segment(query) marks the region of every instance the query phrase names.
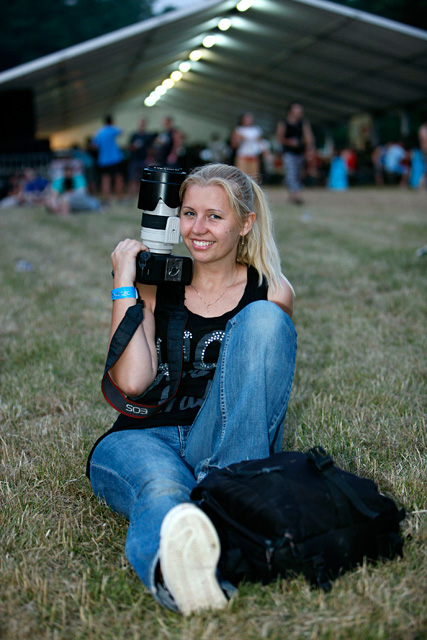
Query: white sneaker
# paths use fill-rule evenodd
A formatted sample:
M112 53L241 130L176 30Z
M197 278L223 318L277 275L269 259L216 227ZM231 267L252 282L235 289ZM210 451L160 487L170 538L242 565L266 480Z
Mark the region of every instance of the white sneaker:
M162 523L160 537L160 564L164 583L174 599L180 611L185 615L204 609L219 609L226 606L227 600L216 578L216 570L220 554L220 542L214 526L206 514L194 504L188 503L182 503L171 509L167 514Z

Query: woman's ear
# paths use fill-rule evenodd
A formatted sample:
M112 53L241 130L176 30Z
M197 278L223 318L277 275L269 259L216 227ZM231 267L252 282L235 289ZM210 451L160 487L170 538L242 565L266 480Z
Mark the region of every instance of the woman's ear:
M244 236L248 234L251 229L255 221L256 217L256 216L255 212L250 212L247 217L243 225L242 231L241 231L240 235Z

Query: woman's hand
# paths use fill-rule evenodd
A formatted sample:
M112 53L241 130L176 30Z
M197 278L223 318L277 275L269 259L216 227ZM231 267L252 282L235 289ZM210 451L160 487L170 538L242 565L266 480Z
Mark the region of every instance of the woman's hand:
M111 255L111 259L114 275L114 287L133 286L136 278L136 257L139 252L149 249L139 241L127 238L119 243Z

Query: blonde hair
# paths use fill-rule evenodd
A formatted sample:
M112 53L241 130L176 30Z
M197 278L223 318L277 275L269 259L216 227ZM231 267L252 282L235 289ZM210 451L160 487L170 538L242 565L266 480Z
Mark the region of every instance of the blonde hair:
M281 270L279 253L274 238L271 212L265 194L256 182L236 167L219 163L217 164L210 164L194 169L183 182L180 191L181 203L187 189L192 185L208 186L213 185L221 186L227 193L232 211L234 212L238 221L243 225L252 211L257 215L251 230L242 239L238 246L237 255L237 262L249 266L253 266L259 274L259 285L265 277L268 287L275 289L279 287L283 277Z

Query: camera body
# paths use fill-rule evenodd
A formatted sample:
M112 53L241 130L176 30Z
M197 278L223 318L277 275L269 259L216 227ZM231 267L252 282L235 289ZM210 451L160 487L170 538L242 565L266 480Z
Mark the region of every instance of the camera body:
M173 282L187 285L191 282L193 266L191 258L172 255L173 245L181 241L179 213L180 202L179 193L180 187L186 176L185 172L180 169L175 169L153 166L149 166L143 170L139 191L138 208L142 210L141 229L141 240L150 250L141 252L137 255L136 264L136 280L141 283L155 285L165 282Z

